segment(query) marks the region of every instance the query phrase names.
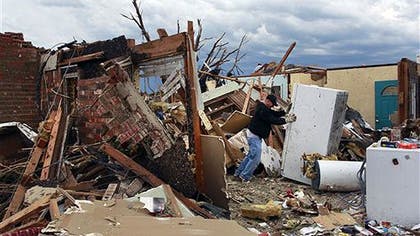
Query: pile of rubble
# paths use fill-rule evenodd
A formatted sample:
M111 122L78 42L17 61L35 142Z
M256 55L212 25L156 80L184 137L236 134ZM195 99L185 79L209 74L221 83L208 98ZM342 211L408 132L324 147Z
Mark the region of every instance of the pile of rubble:
M211 74L213 79L229 81L200 94L192 27L187 32L169 36L159 28L160 39L137 45L134 41L123 36L111 40L80 44L72 42L61 47L59 51L45 51L41 58L40 106L45 118L39 125L37 133L21 123L7 123L0 126L0 141L3 146L13 137L15 154L0 149L8 157L1 160L0 189L4 194L0 198L2 220L0 227L1 235L127 235L150 234L193 235L278 235L355 234L372 235L371 231L384 233L385 230L411 233L415 230L374 222L365 222L363 174L367 148L382 136L393 134L374 131L358 112L346 105L347 92L310 86L297 85L291 102L274 80L288 81L282 74L303 71L310 73L325 73L322 68L291 66L283 67L285 60L296 44L292 44L280 62L264 65L248 78L235 78ZM263 141L261 163L257 176L250 184L234 181L230 173L243 158L249 149L245 131L251 120L261 92L271 92L277 96L281 109L295 113L298 119L295 123L273 128L268 139ZM402 138L412 138L419 135L418 123L410 121L402 129ZM327 179L331 173L325 170L325 164L352 166L344 170L337 168L332 172L340 177ZM157 77L161 83L157 91L149 92L150 80Z

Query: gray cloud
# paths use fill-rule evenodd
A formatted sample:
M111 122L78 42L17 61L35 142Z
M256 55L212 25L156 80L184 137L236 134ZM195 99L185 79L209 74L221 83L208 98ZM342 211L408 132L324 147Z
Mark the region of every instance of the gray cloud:
M415 54L419 52L420 31L419 2L407 0L367 0L347 1L309 0L301 1L279 0L268 0L261 2L250 0L233 1L219 0L206 1L202 0L142 0L142 6L145 23L153 38L157 38L156 28L165 28L171 34L176 33L176 21L180 20L182 30L186 30L186 20L202 19L204 27L203 37L218 37L223 31L233 47L238 43L243 34L248 34L249 41L244 49L249 55L244 58L243 66L249 72L257 62L279 61L291 42L296 41L298 45L288 60L288 63L317 65L325 67L396 62L402 57L415 58ZM61 1L47 0L23 1L1 0L1 31L22 31L27 39L33 41L35 45L48 47L58 42L69 41L74 37L88 41L102 40L124 34L141 42L139 31L133 23L121 17L120 13L132 12L131 1L111 0L71 0ZM205 56L205 50L203 50L201 57Z

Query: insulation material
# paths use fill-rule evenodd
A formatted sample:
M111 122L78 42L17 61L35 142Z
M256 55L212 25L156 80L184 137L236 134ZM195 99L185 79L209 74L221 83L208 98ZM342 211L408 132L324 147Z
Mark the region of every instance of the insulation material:
M296 84L294 88L291 111L290 112L296 114L297 120L287 126L286 134L283 152L282 156L283 160L282 165L282 175L288 178L307 184L311 184L311 180L303 175L302 168L304 164L302 157L303 153L318 153L322 155L328 155L337 152L342 132L342 126L344 119L348 92L346 91Z
M203 167L205 186L205 193L209 198L213 200L214 204L219 207L229 210L228 205L229 200L226 192L227 184L225 177L226 176L225 161L225 146L221 137L215 136L205 135L201 135L201 139L203 159Z

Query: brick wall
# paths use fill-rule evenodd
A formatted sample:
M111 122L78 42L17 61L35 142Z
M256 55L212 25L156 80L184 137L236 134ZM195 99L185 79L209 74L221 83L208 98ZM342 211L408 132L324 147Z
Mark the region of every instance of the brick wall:
M147 169L177 190L190 197L194 196L196 192L196 188L194 174L192 170L192 165L188 158L184 143L180 138L177 142L173 143L168 133L155 115L151 110L135 88L133 83L127 80L121 81L119 76L121 71L116 73L118 82L111 76L104 75L100 77L82 80L78 80L77 87L78 92L77 99L77 125L82 143L93 143L104 140L112 143L120 149L125 150L126 154L133 156L131 153L135 154L135 160ZM128 78L126 72L124 78Z
M0 33L0 123L14 121L24 122L34 128L37 128L41 117L36 101L37 93L36 79L39 67L40 56L37 48L33 47L31 43L24 41L23 34L19 33Z
M97 142L102 140L109 141L113 139L123 146L127 146L131 149L141 142L147 148L150 156L160 157L167 150L172 147L172 143L171 139L161 123L157 119L156 115L152 112L136 90L132 82L128 81L119 82L115 84L110 82L111 78L105 75L100 77L78 81L78 94L77 101L79 121L78 125L81 139L85 143L90 143ZM147 145L144 144L147 137Z

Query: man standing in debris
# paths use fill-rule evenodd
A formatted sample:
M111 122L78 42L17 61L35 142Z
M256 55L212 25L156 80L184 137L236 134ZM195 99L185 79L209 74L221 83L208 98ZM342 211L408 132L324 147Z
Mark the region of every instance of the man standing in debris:
M252 118L249 126L247 132L247 139L249 147L249 151L237 169L235 173L235 177L239 177L244 182L249 182L250 178L252 177L253 173L259 164L261 159L261 144L262 140L268 137L270 133L271 129L271 125L282 125L288 123L294 122L296 120L296 116L293 114L288 114L283 110L276 111L271 108L277 106L276 97L273 95L268 95L268 97L266 93L261 93L260 101L257 101L257 104L254 116Z

